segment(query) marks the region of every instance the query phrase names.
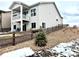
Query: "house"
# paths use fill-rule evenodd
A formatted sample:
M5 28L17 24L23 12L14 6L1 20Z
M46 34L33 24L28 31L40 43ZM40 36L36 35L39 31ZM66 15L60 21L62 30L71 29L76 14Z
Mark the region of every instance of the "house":
M11 12L10 11L6 11L0 10L0 32L6 31L10 31L11 29L10 30L11 26Z
M34 30L40 29L40 27L44 28L48 28L52 27L57 26L60 24L63 24L63 19L60 14L56 5L55 2L39 2L30 6L27 5L21 2L17 1L15 1L15 3L14 1L10 7L11 11L11 31L27 31L31 29Z

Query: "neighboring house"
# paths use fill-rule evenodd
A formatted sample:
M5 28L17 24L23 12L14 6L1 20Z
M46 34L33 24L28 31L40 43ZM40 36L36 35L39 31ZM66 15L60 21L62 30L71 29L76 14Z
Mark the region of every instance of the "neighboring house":
M0 32L6 31L10 31L11 29L10 30L11 26L11 12L9 11L4 11L0 10Z
M40 27L44 28L48 28L52 27L57 26L60 24L63 24L63 19L60 14L56 6L55 2L40 2L33 5L29 6L21 2L12 2L14 3L10 6L11 12L11 31L26 31L31 29L34 30L40 29Z

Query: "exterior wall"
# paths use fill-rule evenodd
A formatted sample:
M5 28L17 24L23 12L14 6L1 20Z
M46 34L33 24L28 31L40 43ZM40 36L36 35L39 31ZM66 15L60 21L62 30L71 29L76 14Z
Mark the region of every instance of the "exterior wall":
M42 27L42 22L45 22L46 24L46 28L50 27L55 26L62 23L62 20L58 14L56 10L54 5L52 4L40 4L39 7L39 19L40 21L39 22ZM55 20L58 19L58 21Z
M39 29L40 25L39 27L39 6L38 6L31 8L29 11L29 12L28 16L30 21L29 22L27 26L27 30L31 29L31 23L35 23L34 22L36 23L36 28L32 28L34 29L32 30ZM36 16L31 16L31 11L32 9L36 9Z
M53 27L53 26L57 26L59 24L63 24L63 21L60 17L57 11L56 10L55 6L52 4L41 4L39 5L34 7L29 10L29 15L30 19L28 20L30 20L28 25L27 26L28 31L31 27L31 23L36 22L36 28L34 29L39 29L40 27L41 25L42 27L42 22L46 23L46 28ZM31 18L31 9L35 9L34 8L36 9L36 16L32 16ZM58 19L58 21L55 20Z
M10 28L11 26L11 16L10 12L6 12L8 13L2 13L2 28Z

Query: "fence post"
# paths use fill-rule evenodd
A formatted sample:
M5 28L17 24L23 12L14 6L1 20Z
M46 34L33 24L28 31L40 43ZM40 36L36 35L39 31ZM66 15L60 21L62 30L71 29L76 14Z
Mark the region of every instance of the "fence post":
M33 33L32 29L30 29L31 35L31 39L33 39Z
M13 40L12 45L15 45L15 32L13 32Z

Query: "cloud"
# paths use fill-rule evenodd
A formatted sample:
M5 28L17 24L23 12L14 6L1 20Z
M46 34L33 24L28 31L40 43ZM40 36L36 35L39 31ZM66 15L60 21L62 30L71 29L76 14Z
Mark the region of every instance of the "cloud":
M69 8L65 10L64 10L63 14L67 16L79 16L79 8L75 7L77 8L71 8L71 6L69 10Z
M72 13L74 14L70 13L63 13L64 15L69 16L79 16L79 13Z

